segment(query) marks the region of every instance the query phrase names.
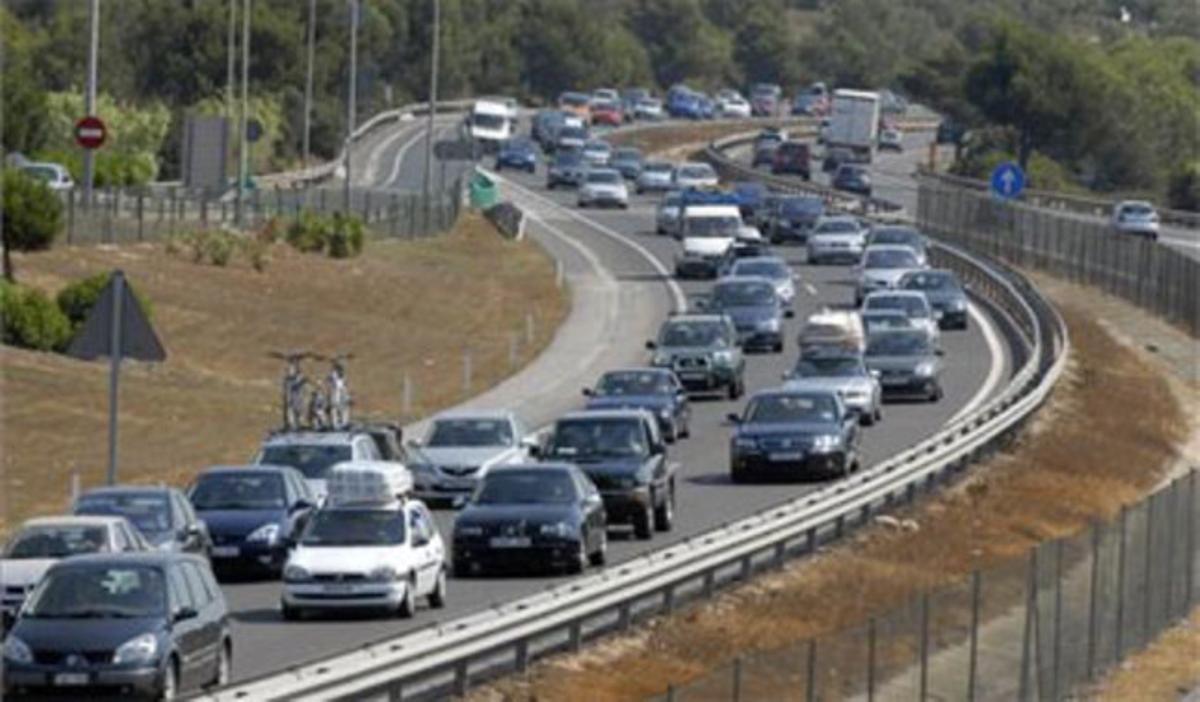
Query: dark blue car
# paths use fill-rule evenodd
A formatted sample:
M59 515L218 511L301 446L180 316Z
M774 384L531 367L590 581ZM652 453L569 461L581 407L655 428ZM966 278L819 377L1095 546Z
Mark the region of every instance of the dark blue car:
M495 170L512 169L523 170L533 174L536 170L537 160L537 149L531 140L524 138L515 138L504 142L497 155L495 165Z
M214 568L222 573L268 572L274 574L281 572L296 534L304 527L316 503L302 474L290 467L263 465L235 467L213 467L202 472L189 490L188 496L199 517L206 523L213 542L211 557Z
M787 479L817 476L847 476L859 467L859 419L857 413L846 408L837 392L832 389L798 387L763 391L752 396L743 415L731 414L728 419L736 427L730 442L730 461L731 477L734 482L743 482L752 477Z
M766 185L758 181L742 181L733 183L732 188L738 199L739 206L743 219L748 222L756 220L759 209L764 206L770 191Z
M809 196L789 196L778 200L775 204L769 228L769 238L773 244L805 244L811 229L825 213L825 206L820 198Z
M655 416L665 440L671 442L690 435L691 408L685 388L672 370L665 368L636 368L612 371L604 374L594 388L584 388L584 394L589 398L586 405L587 410L616 409L643 409Z

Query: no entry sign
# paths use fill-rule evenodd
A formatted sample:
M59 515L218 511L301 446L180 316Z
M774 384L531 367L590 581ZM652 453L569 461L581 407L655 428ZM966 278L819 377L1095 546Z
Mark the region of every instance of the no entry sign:
M86 116L77 121L75 128L75 136L78 145L85 149L97 149L103 144L106 138L106 126L100 118L93 116Z

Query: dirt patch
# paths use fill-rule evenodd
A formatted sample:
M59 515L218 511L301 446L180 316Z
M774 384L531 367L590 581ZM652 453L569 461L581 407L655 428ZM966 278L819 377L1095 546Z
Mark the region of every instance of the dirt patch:
M1109 702L1124 702L1130 700L1176 700L1195 690L1200 690L1200 608L1196 608L1188 619L1163 634L1145 650L1125 661L1114 673L1086 693L1085 698Z
M1039 542L1075 533L1097 518L1107 518L1154 486L1178 457L1177 447L1187 432L1187 420L1163 373L1110 335L1084 306L1067 303L1061 307L1071 331L1073 354L1069 370L1038 419L1008 451L972 469L972 475L940 495L893 516L914 528L871 527L813 558L796 563L673 616L654 620L649 629L628 637L618 637L580 655L547 660L525 676L506 680L476 693L474 699L567 700L586 689L590 700L630 700L662 693L669 684L685 684L727 664L736 655L772 650L861 625L870 616L886 613L908 602L918 592L958 583L973 570L993 567L1019 556ZM1013 597L1019 597L1021 580L1015 579Z
M812 121L785 120L777 123L758 122L736 123L700 123L693 126L674 128L649 128L615 133L606 138L615 146L632 146L641 149L643 153L657 155L686 146L693 151L696 144L706 144L714 140L731 135L774 126L788 127L811 126Z
M348 367L358 413L401 419L416 418L487 389L530 360L550 341L570 302L556 283L552 260L533 243L503 240L480 215L466 214L452 234L418 241L372 240L359 258L339 261L295 252L283 244L274 246L264 274L243 265L218 268L167 255L162 244L114 248L65 248L15 258L19 279L53 294L71 279L117 267L153 302L154 322L168 352L168 361L155 367L129 363L123 371L120 404L120 478L124 481L181 483L206 465L250 460L264 432L278 422L278 363L267 357L269 349L305 348L321 352L352 351L356 357ZM3 473L0 477L0 529L35 514L56 512L64 507L72 472L80 472L84 486L103 482L107 452L107 363L83 363L61 356L6 348L0 349L2 368ZM411 417L402 417L403 377L408 373L414 387ZM470 348L473 362L472 387L464 388L463 355ZM512 335L519 338L517 365L509 364ZM526 339L526 314L533 316L533 340ZM306 370L313 377L326 369L311 364Z

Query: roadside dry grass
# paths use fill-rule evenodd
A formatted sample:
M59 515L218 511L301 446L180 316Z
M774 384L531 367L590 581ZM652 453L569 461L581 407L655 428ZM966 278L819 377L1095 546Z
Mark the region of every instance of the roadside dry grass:
M19 278L52 294L73 278L119 266L154 305L154 323L169 354L161 366L127 365L122 375L120 407L120 477L124 481L181 483L204 465L248 461L265 431L278 422L278 362L266 357L270 349L305 348L321 352L352 351L356 357L348 367L357 412L402 420L402 377L408 371L415 386L413 418L464 399L463 352L472 349L474 395L510 374L510 334L521 334L518 367L533 358L552 338L570 303L556 285L553 262L534 243L504 241L482 217L468 213L450 235L418 241L372 240L359 258L339 261L295 252L282 244L274 246L264 274L243 265L218 268L167 255L162 244L114 248L64 248L15 258ZM107 363L83 363L61 356L6 348L0 349L2 368L0 526L64 508L72 472L79 471L85 486L102 482L106 465ZM535 318L533 343L524 340L526 313ZM307 373L315 378L327 369L310 364Z
M1200 608L1196 608L1188 619L1166 632L1145 650L1130 658L1108 677L1086 693L1083 698L1107 702L1125 702L1131 700L1175 700L1200 687Z
M691 146L708 143L722 137L763 128L773 124L777 126L792 127L804 124L812 124L812 119L802 121L798 120L784 120L777 123L754 122L750 123L698 123L693 126L664 129L643 129L616 133L606 138L615 146L632 146L640 149L647 154L658 154L684 146Z
M474 700L569 700L586 690L588 700L634 700L661 693L671 684L684 684L728 663L734 656L775 649L860 625L869 617L892 610L920 591L958 582L976 568L985 569L1020 556L1037 543L1077 532L1095 518L1109 517L1157 483L1178 455L1177 447L1187 432L1187 419L1163 374L1104 330L1084 305L1067 303L1061 307L1072 332L1073 358L1068 373L1036 421L1008 451L972 469L970 476L942 494L896 516L919 524L917 532L876 525L811 559L800 561L674 616L661 618L634 634L612 638L578 655L553 658L535 667L528 675L507 679L473 694ZM793 698L796 691L780 687L771 699Z

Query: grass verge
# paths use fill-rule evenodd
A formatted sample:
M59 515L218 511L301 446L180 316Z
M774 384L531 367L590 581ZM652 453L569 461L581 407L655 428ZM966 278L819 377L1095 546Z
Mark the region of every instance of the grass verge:
M630 146L639 148L646 154L658 154L685 146L704 144L723 137L772 126L793 127L812 123L812 119L803 121L785 120L775 123L756 122L736 123L707 123L701 122L694 125L674 128L659 128L637 129L626 132L617 132L606 138L615 146Z
M1192 611L1190 617L1172 629L1168 630L1146 649L1131 657L1114 672L1087 693L1086 698L1109 702L1124 702L1130 700L1175 700L1200 687L1200 607Z
M265 273L240 264L224 268L195 264L151 244L117 248L59 248L43 253L15 257L20 280L53 294L71 279L119 267L154 304L154 323L169 355L162 365L127 364L122 373L120 407L120 477L121 481L182 483L205 465L249 461L265 431L277 423L280 365L266 355L269 350L303 348L320 352L353 351L349 372L357 413L411 420L485 390L535 357L549 342L570 307L565 291L556 286L553 262L535 243L505 241L482 216L466 214L451 234L417 241L372 240L359 258L341 260L301 254L280 243L272 248ZM1 348L3 472L0 477L0 530L34 514L53 513L64 508L72 473L78 471L85 486L102 483L106 468L108 364L84 363L61 356ZM403 377L407 372L413 384L411 417L402 417ZM468 349L472 356L472 386L464 388L463 358ZM533 339L526 339L526 315L533 315ZM509 363L512 338L518 339L516 364ZM310 363L307 373L315 378L327 369Z
M581 654L550 659L522 677L510 678L475 693L474 699L568 700L587 689L590 700L631 700L662 693L669 684L684 684L727 664L734 656L776 649L860 625L868 618L906 604L915 593L959 582L974 569L987 569L1017 558L1039 542L1075 533L1095 518L1108 517L1155 485L1179 453L1176 447L1187 432L1187 419L1164 376L1144 359L1112 337L1081 304L1061 306L1072 335L1073 357L1067 374L1035 422L1008 451L972 469L970 476L942 494L896 516L919 525L916 530L871 526L812 559L796 562L778 573L764 576L674 616L661 618L632 635L611 638Z

